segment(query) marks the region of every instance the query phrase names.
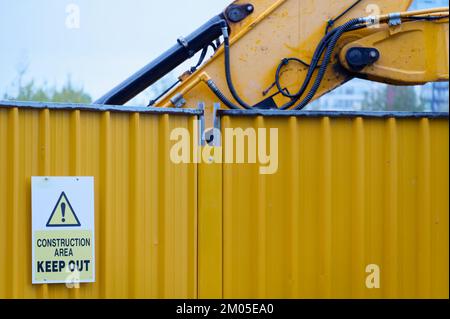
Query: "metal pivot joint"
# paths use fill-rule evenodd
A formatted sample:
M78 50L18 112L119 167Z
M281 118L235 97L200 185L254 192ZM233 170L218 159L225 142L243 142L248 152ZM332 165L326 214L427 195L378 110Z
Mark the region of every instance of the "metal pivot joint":
M178 43L185 48L187 52L189 57L191 57L195 55L195 51L190 49L188 41L183 37L179 37L177 40Z
M241 5L231 5L226 9L225 14L228 20L234 23L237 23L243 20L248 16L254 11L254 6L251 4L245 4Z
M380 56L380 52L375 48L371 48L356 47L349 49L346 55L346 59L349 66L353 71L360 71L379 60Z

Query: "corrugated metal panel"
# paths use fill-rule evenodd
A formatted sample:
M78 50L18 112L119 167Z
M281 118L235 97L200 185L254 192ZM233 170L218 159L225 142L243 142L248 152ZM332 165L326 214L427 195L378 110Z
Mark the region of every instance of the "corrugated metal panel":
M169 159L169 132L176 127L188 128L192 136L192 122L198 114L194 111L149 109L91 108L17 103L11 106L0 104L0 298L95 298L135 297L146 298L265 297L326 298L433 297L448 298L448 172L448 115L407 114L401 117L397 114L367 114L329 113L331 117L316 113L299 113L247 112L246 116L234 111L222 112L222 127L275 127L279 129L279 169L276 175L259 175L259 165L173 165ZM68 289L63 285L31 286L31 227L30 178L34 175L86 175L95 177L97 283L81 285L81 289ZM381 268L381 289L368 290L365 286L367 264L378 264Z
M239 111L223 114L222 129L239 127L244 128L279 128L279 171L273 175L259 175L259 164L238 165L230 164L224 165L223 180L223 297L228 298L395 298L449 298L449 221L448 216L449 210L449 143L448 118L426 118L409 114L402 118L393 118L386 114L379 114L377 118L349 117L343 113L334 118L305 113L300 116L285 117L239 116ZM366 289L366 267L371 263L381 267L381 289Z
M195 298L197 294L197 171L196 165L173 165L169 158L170 129L177 127L187 128L192 132L192 122L196 117L194 113L173 111L169 114L150 109L118 109L116 113L109 110L50 105L50 110L43 105L30 103L29 107L24 108L27 104L15 104L15 107L0 106L0 298L123 298L127 297L146 298ZM95 176L96 258L97 282L93 284L82 284L80 289L68 289L63 285L31 285L31 195L30 176Z

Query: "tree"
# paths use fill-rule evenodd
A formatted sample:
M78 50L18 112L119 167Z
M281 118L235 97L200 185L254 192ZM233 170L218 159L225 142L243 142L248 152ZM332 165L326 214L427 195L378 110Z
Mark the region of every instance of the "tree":
M26 101L47 102L70 103L88 104L92 102L92 98L81 88L75 88L72 83L70 77L68 77L66 83L59 89L52 87L48 88L45 82L41 87L37 85L34 80L30 80L27 84L23 84L23 79L25 72L22 70L18 70L18 78L16 82L13 86L17 86L17 93L14 97L6 93L3 98L7 100Z
M370 111L400 111L417 112L424 111L424 106L418 98L414 88L410 86L387 86L379 90L375 90L369 94L363 106L364 109Z
M59 90L53 90L53 94L51 98L51 102L68 102L75 103L88 104L92 102L92 99L90 95L84 92L82 88L76 89L78 88L73 87L70 77L63 87Z

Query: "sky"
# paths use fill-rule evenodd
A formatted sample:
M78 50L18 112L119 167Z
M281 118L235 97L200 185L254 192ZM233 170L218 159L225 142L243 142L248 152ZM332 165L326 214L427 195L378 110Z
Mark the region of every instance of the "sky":
M95 100L137 71L176 43L176 39L189 34L215 15L221 12L233 0L166 0L162 1L150 0L0 0L0 100L5 93L15 95L14 83L17 79L19 70L26 70L24 81L33 79L39 84L59 87L64 84L69 76L75 85L83 88ZM422 0L428 7L437 5L436 0ZM181 73L194 62L188 62L175 72ZM137 103L143 103L150 98L144 94ZM444 2L448 4L448 0L438 0Z
M219 14L232 0L166 0L162 1L146 0L0 0L0 98L7 92L14 95L13 82L17 79L18 71L28 66L24 80L34 79L38 83L58 87L65 83L69 75L76 86L83 87L95 100L176 43L176 39L189 34L215 15Z

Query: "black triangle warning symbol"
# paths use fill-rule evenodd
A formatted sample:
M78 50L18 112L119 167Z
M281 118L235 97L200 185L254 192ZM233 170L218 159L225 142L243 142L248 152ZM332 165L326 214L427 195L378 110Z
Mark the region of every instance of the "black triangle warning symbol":
M52 212L46 225L48 227L76 227L81 225L65 193L62 192Z

